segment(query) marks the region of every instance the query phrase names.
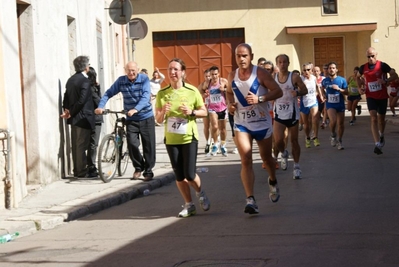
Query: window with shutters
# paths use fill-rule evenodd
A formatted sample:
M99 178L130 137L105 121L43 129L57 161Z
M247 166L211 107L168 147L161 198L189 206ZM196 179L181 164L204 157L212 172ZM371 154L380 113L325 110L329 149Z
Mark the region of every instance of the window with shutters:
M339 0L322 0L322 6L323 14L329 15L333 14L337 14L337 1Z

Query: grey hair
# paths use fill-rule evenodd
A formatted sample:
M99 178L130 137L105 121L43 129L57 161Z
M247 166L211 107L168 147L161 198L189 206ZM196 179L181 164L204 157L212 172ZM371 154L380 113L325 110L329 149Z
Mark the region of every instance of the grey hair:
M311 66L310 67L312 70L314 66L313 63L309 62L308 62L306 64L305 62L302 66L304 67L307 66Z
M82 71L86 70L87 66L89 66L89 57L87 56L77 56L79 57L75 58L73 62L74 66L76 72L84 72Z

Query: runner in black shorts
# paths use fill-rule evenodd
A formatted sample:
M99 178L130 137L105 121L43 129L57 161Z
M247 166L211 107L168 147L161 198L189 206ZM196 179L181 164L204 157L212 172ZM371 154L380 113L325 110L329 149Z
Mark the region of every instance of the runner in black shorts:
M373 47L367 48L366 55L369 61L360 67L357 77L358 88L365 87L365 89L360 91L362 94L366 94L368 108L370 115L372 133L375 145L374 152L378 155L382 154L382 148L385 144L385 139L384 135L385 127L385 117L388 97L387 86L389 83L398 79L398 75L395 70L385 63L377 60L377 52ZM386 77L388 73L390 77ZM365 79L361 79L363 75Z

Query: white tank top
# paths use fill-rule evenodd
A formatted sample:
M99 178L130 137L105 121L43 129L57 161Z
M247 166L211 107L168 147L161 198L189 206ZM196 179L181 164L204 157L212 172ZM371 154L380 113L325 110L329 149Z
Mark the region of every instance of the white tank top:
M299 109L297 99L297 97L292 96L292 91L296 89L292 82L292 72L289 72L288 78L285 82L281 83L278 79L278 74L275 74L275 80L282 90L283 92L283 96L275 100L274 105L274 110L275 116L282 120L291 120L289 119L299 120ZM295 114L295 117L292 116Z
M311 75L309 79L303 76L301 76L302 80L307 88L308 89L308 93L300 98L303 103L303 106L306 107L310 107L316 104L317 104L316 84L316 77L312 75Z
M257 66L253 66L251 75L248 80L244 81L240 80L238 76L238 69L237 69L232 83L232 87L234 94L235 101L237 104L237 108L234 117L234 124L243 126L249 130L254 131L268 129L272 127L272 123L268 108L268 101L265 102L251 105L246 102L245 98L250 91L258 96L267 94L268 90L260 84L257 78Z

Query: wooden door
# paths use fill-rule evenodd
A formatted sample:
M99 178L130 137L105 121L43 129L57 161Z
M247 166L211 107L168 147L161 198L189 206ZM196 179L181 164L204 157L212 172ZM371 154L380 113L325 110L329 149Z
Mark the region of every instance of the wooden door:
M324 38L314 38L314 45L315 65L320 66L321 70L323 65L333 61L337 63L337 67L339 71L338 75L345 77L344 54L344 46L343 37L328 37Z
M166 74L168 62L175 57L181 58L186 63L186 81L195 86L202 82L204 70L209 68L214 65L219 67L221 77L227 78L228 74L237 67L234 57L234 49L240 43L244 42L244 29L238 29L208 30L195 31L153 33L153 43L154 65L160 69L160 71ZM164 82L166 86L167 81Z

